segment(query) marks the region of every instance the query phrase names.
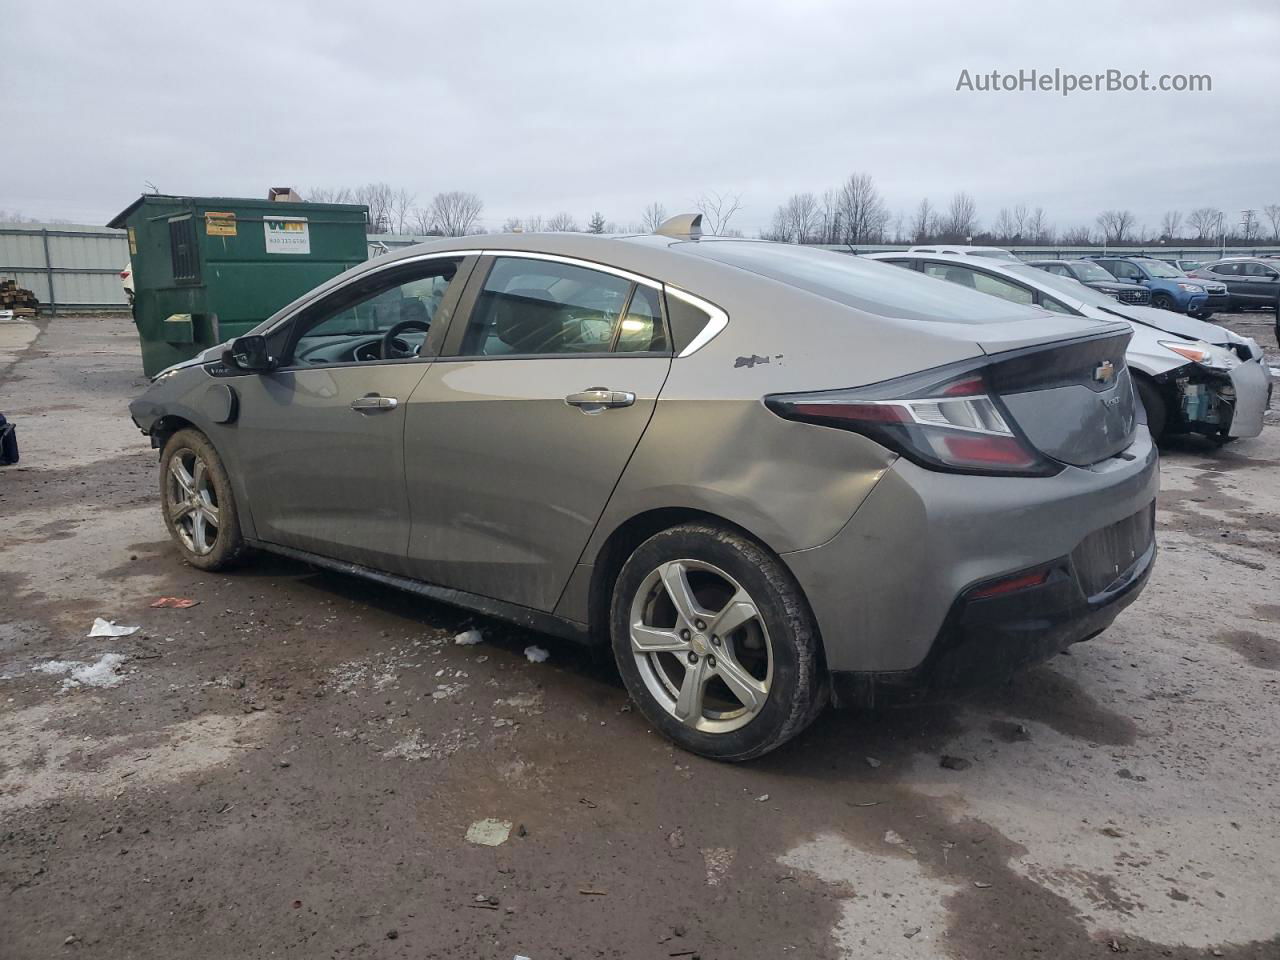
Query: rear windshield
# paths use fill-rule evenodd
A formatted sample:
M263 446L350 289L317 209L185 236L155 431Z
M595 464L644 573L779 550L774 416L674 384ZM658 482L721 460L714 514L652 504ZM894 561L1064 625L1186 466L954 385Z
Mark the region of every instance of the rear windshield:
M680 245L680 249L775 280L856 309L880 316L926 321L977 324L1043 318L1043 312L927 276L910 269L844 254L778 243L704 240Z

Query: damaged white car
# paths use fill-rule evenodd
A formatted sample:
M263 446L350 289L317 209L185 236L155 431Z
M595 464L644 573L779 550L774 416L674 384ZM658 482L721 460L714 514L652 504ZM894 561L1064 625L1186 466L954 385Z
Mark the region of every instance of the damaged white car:
M1221 326L1155 308L1124 304L1073 279L1053 275L1028 264L984 260L976 263L973 257L908 251L868 255L868 259L885 261L1017 303L1036 305L1051 312L1088 317L1102 321L1127 320L1134 331L1125 356L1136 390L1147 412L1149 430L1155 440L1171 434L1197 433L1220 443L1260 435L1272 392L1272 380L1260 344Z

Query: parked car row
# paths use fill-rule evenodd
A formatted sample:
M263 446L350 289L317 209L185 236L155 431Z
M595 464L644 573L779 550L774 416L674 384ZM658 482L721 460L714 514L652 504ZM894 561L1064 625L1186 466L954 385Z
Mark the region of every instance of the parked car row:
M1047 311L1108 321L1122 318L1133 332L1125 357L1146 413L1149 430L1156 439L1172 433L1198 433L1220 442L1259 435L1270 399L1271 382L1263 351L1257 343L1220 326L1151 307L1118 302L1106 293L1048 268L1056 262L1025 264L955 255L906 252L873 254L867 258L895 264L1017 303L1038 306Z

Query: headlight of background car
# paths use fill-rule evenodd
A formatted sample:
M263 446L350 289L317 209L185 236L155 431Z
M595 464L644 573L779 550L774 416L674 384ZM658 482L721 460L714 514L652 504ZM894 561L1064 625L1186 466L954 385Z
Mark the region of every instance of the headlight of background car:
M1224 370L1230 369L1238 362L1235 356L1227 350L1214 347L1206 342L1195 342L1159 341L1160 345L1183 357L1209 369Z
M1178 287L1184 291L1194 293L1203 293L1205 288L1197 284L1187 283L1179 283Z

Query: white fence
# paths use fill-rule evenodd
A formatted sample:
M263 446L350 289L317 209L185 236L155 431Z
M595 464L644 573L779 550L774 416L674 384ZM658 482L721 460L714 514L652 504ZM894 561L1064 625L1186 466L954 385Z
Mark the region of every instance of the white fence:
M130 261L125 231L93 226L54 224L0 224L0 279L14 279L19 286L31 290L39 301L41 311L50 313L129 308L118 273Z

